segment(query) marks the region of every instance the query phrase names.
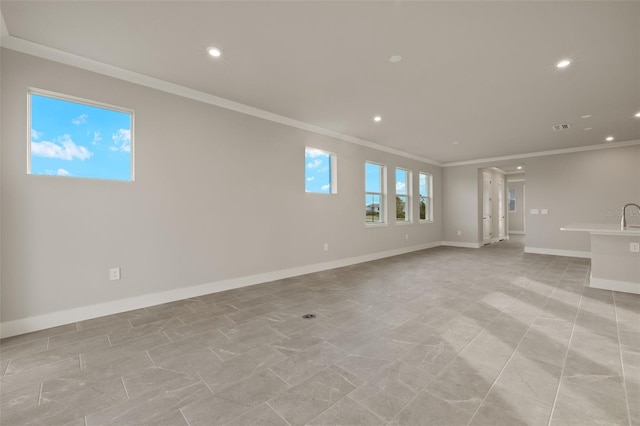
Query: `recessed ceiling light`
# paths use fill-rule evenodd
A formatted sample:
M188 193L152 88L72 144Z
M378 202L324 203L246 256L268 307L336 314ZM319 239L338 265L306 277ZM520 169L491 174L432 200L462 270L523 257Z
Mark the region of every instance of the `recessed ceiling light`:
M222 55L222 51L219 48L215 47L210 47L208 48L207 49L208 53L213 57L219 57Z
M522 166L518 166L517 168L518 170L522 170L523 167Z
M581 118L586 119L590 118L593 116L591 115L584 115L582 116L581 117Z
M402 56L398 55L394 55L389 58L389 62L394 63L398 63L402 60Z
M608 142L612 142L614 139L614 137L613 136L609 136L604 139Z
M560 61L556 64L557 69L558 68L565 68L571 64L571 61L568 59L564 59Z
M455 145L459 144L459 141L455 141L453 142L451 143Z
M378 115L376 116L374 116L373 120L376 122L380 122L382 119L382 117Z
M583 129L586 131L589 131L594 129L590 127L589 127Z
M640 118L640 112L639 112L635 114L636 119L637 118Z

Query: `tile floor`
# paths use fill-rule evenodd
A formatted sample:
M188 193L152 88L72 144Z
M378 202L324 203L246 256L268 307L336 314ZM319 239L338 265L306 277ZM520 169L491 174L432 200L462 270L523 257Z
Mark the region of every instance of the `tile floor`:
M341 425L640 425L640 296L586 288L590 268L588 260L523 253L521 238L477 250L441 247L387 259L147 308L1 340L1 425ZM301 319L307 312L317 315L315 319Z

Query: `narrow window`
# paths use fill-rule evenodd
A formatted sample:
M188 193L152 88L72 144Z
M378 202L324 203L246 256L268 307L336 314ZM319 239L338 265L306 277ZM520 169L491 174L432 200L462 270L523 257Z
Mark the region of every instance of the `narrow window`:
M411 172L405 169L397 168L396 171L396 197L395 201L396 205L396 222L410 222L411 220L412 205L411 200Z
M432 175L425 173L420 173L419 176L420 218L421 221L433 221L432 210Z
M28 94L29 106L28 174L49 175L127 181L133 181L133 111L100 103L39 90L31 89Z
M312 148L305 148L305 192L316 193L333 194L337 194L337 180L336 182L337 160L335 154Z
M508 189L508 211L511 213L516 212L516 189L512 188Z
M367 162L365 164L365 222L369 224L382 224L386 222L385 199L385 180L386 169L383 165Z

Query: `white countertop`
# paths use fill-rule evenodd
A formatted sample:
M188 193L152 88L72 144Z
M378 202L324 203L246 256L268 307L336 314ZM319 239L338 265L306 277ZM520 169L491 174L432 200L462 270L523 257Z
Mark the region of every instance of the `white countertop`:
M590 232L591 234L602 235L629 236L640 236L640 228L626 228L625 230L621 230L619 223L615 224L607 223L608 224L598 223L573 223L561 228L562 231L579 231Z

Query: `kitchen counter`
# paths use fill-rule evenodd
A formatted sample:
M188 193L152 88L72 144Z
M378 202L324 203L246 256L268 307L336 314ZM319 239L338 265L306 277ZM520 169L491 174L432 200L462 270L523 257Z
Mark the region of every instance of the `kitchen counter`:
M629 227L624 230L620 229L620 224L575 223L562 227L561 231L568 231L589 232L591 237L591 270L590 287L631 293L640 294L640 252L631 251L632 245L640 243L640 228Z

